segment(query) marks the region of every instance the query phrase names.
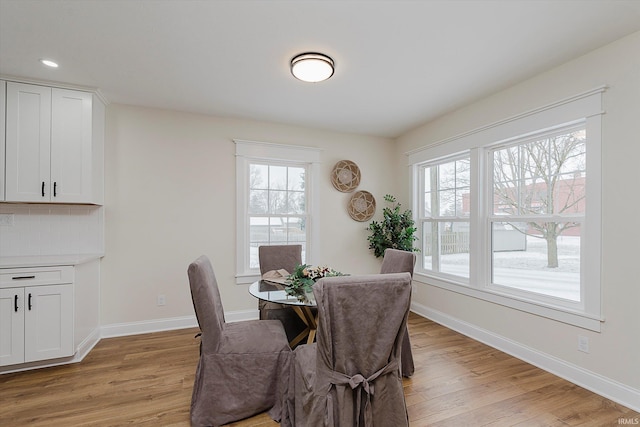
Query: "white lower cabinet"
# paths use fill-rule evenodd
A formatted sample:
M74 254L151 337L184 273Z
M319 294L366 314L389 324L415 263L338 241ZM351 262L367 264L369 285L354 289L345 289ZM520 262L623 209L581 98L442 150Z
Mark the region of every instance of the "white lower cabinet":
M9 365L24 362L24 310L21 306L24 299L24 288L10 288L8 289L0 289L0 366Z
M0 270L0 366L32 362L71 356L74 354L74 306L73 267L63 267L33 268Z

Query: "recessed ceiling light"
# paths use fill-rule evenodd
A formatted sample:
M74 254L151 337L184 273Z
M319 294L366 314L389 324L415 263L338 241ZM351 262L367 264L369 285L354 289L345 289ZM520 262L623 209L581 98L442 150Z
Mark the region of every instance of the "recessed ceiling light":
M321 53L307 52L295 56L291 61L291 73L300 80L307 82L318 82L326 80L332 76L334 72L334 63L331 58Z
M51 60L47 59L40 59L40 62L45 65L52 68L57 68L58 66L59 65L55 62Z

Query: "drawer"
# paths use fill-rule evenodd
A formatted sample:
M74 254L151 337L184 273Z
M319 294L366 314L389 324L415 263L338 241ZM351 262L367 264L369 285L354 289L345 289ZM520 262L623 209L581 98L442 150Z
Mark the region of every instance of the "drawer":
M74 266L54 266L52 267L34 267L26 268L0 269L0 288L6 288L30 286L73 283L74 277Z

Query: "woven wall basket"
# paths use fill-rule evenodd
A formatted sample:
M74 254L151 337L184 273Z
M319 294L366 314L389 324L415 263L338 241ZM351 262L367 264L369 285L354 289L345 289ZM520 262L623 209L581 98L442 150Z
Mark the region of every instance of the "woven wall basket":
M331 176L331 182L336 189L342 192L352 192L359 185L361 177L360 169L354 162L347 160L342 160L337 162L332 171Z
M347 210L352 219L362 222L370 219L375 214L376 206L375 199L372 194L366 191L357 191L352 196L349 201Z

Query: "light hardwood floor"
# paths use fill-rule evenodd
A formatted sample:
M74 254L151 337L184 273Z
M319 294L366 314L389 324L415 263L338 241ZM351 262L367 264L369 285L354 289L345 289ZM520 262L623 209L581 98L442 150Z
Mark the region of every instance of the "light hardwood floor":
M189 408L191 392L198 355L198 339L194 339L195 329L182 330L102 340L81 363L12 374L0 375L0 426L65 426L189 426ZM416 368L413 378L404 380L405 392L411 426L453 426L457 427L496 426L618 426L640 418L640 414L561 379L544 371L411 313L409 325ZM258 426L278 426L265 413L233 424L237 427Z

